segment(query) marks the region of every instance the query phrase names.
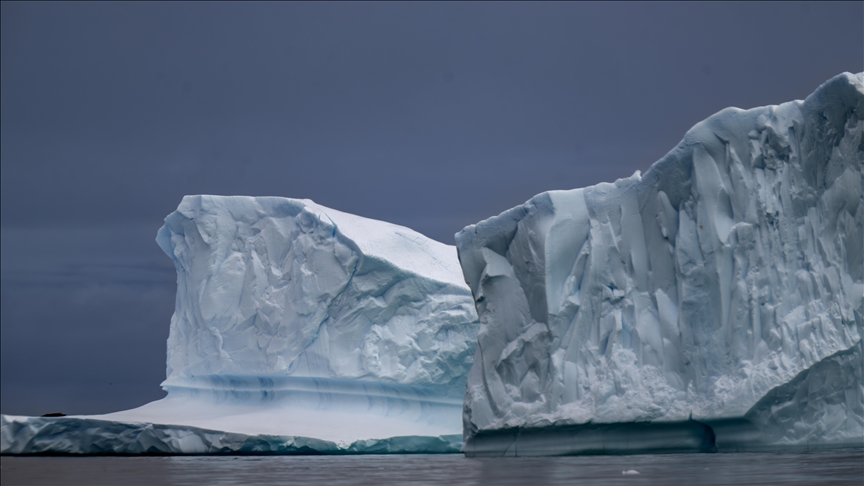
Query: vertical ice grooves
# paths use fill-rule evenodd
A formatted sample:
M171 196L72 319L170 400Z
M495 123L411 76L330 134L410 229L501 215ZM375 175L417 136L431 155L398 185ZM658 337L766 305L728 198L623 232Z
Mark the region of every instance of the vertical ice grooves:
M836 353L848 352L862 337L864 305L864 76L845 73L826 82L805 100L747 110L725 109L693 127L677 147L642 175L577 190L542 193L521 206L464 229L456 237L463 274L473 293L481 323L478 359L469 375L464 414L466 440L498 430L566 424L679 421L691 414L701 421L741 417L768 393ZM838 425L823 428L818 419L799 417L808 426L794 429L811 443L831 443L845 436ZM847 417L853 424L864 421L861 393L850 402L820 403L821 416ZM528 340L526 333L536 325L548 330ZM846 374L849 387L861 386L857 374ZM777 441L795 442L801 437L776 437ZM545 296L545 310L536 304L538 295ZM585 238L578 231L582 224L589 229ZM864 435L860 428L848 427L852 434Z

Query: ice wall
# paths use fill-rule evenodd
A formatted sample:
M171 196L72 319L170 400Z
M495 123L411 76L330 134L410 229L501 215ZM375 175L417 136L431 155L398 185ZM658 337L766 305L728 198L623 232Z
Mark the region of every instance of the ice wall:
M454 248L429 239L409 229L332 210L309 201L270 197L186 196L158 233L157 242L173 260L178 272L176 308L169 332L166 389L182 388L203 375L285 376L292 377L343 378L426 387L452 398L461 398L474 351L477 320L469 290L463 282Z
M772 404L748 415L767 432L755 434L760 442L826 444L864 437L860 351L856 352L864 324L864 234L862 193L864 156L864 88L861 74L844 74L827 81L805 100L747 110L728 108L691 128L681 143L644 174L582 189L544 192L520 206L465 229L455 236L465 279L473 292L480 321L477 351L469 377L463 418L467 452L497 432L587 424L678 423L740 417L772 396L787 406L787 417L770 419ZM775 390L848 351L848 363L827 368L860 370L823 383L820 393L834 396L829 400L800 400L808 393ZM486 449L498 454L509 447L484 441Z

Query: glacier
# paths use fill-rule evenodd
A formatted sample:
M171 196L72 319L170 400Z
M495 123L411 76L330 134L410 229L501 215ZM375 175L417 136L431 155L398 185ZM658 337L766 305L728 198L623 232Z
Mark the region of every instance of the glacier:
M468 377L463 416L464 451L468 456L740 451L864 446L864 347L864 195L864 74L843 73L826 82L805 100L745 110L730 107L695 125L678 145L643 174L581 189L543 192L520 206L459 231L455 240L464 276L472 291L480 322L477 351Z
M46 453L333 453L459 452L461 445L461 414L466 380L474 355L478 322L471 294L462 277L455 247L440 243L404 227L340 212L308 201L276 197L215 196L186 196L158 232L157 243L174 262L177 272L177 295L167 343L166 398L135 409L96 416L38 417L0 416L0 452L19 454Z

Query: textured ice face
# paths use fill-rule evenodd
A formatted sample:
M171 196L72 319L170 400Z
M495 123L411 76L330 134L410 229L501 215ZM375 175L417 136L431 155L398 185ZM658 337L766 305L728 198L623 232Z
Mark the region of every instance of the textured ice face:
M747 110L728 108L693 127L678 146L644 174L582 189L542 193L520 206L461 231L455 236L464 275L473 292L480 321L477 352L469 378L464 413L466 439L481 431L523 426L681 420L742 416L766 395L833 354L854 348L861 338L864 321L864 202L862 198L864 151L864 89L861 76L846 73L824 84L806 100ZM848 424L848 435L863 437L861 393L855 392L851 401L834 400L831 411L812 414ZM840 387L860 388L860 373L835 382ZM823 427L815 440L832 440L831 430ZM861 367L860 352L852 358Z
M448 397L461 398L476 344L477 319L469 289L464 284L454 247L435 242L407 228L350 215L319 206L310 201L271 197L187 196L160 230L156 241L174 261L179 275L176 308L170 327L166 388L180 387L201 375L235 375L346 378L429 387Z

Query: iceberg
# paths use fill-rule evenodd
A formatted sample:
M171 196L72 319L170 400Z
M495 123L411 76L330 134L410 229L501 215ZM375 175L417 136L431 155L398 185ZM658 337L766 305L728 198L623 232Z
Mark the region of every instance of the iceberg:
M407 228L336 211L308 201L274 197L186 196L158 233L157 242L177 268L177 296L167 346L166 398L135 409L96 416L38 417L0 416L2 453L123 453L356 453L459 452L461 445L461 413L466 381L476 346L477 317L470 291L462 278L455 248L432 240Z
M468 379L463 415L464 451L467 456L739 451L864 446L864 347L864 197L864 74L841 74L823 84L805 100L746 110L727 108L694 126L677 146L644 174L580 189L545 192L514 208L460 231L455 240L464 276L472 291L480 322L476 354Z

